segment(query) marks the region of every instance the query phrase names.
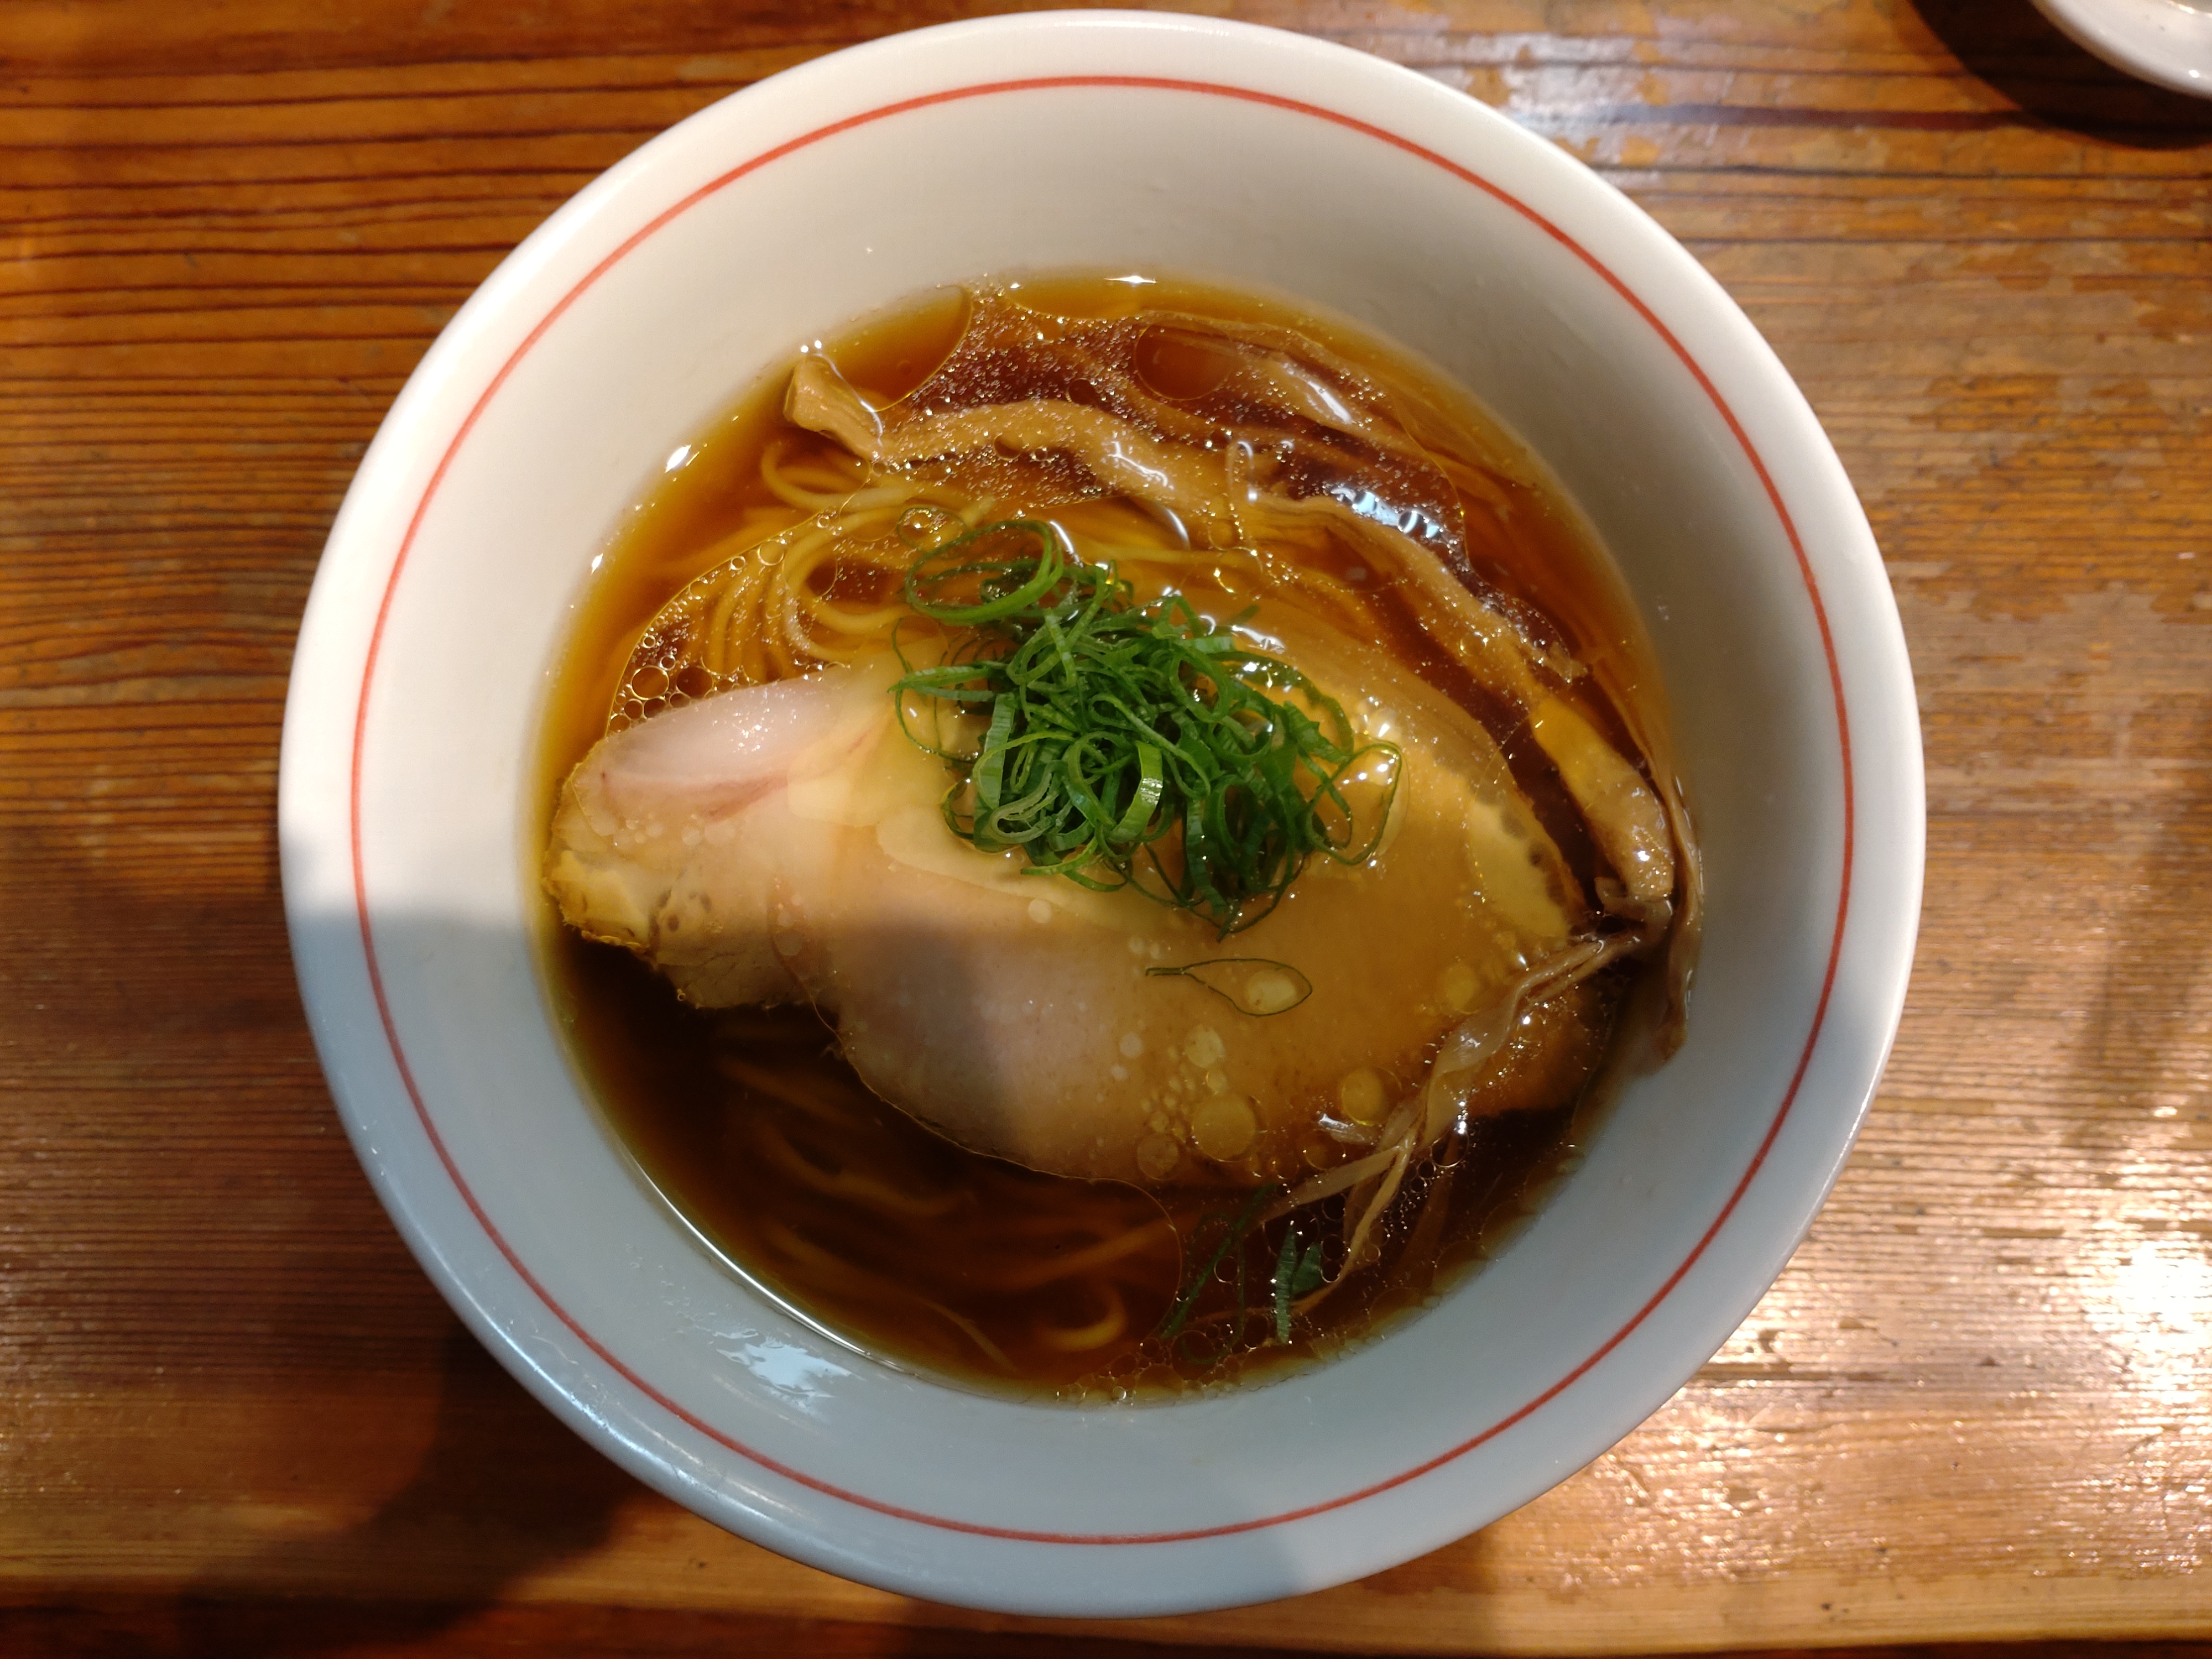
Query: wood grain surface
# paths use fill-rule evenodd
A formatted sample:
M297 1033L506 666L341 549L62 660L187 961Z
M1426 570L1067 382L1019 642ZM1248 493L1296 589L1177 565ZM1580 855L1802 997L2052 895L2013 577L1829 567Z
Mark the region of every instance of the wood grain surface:
M1887 555L1918 675L1930 781L1927 909L1911 1000L1885 1088L1843 1181L1787 1273L1723 1352L1639 1431L1544 1498L1430 1558L1304 1601L1135 1626L1057 1626L964 1614L845 1584L727 1537L640 1488L554 1424L464 1335L386 1221L338 1130L300 1014L282 923L272 826L278 727L291 643L324 533L366 441L430 338L504 252L591 176L672 121L758 76L855 40L988 8L916 0L778 6L683 0L12 0L0 9L0 1642L9 1652L1155 1652L1171 1644L1355 1651L1570 1653L2063 1637L2212 1637L2212 108L2136 86L2075 51L2019 0L1296 0L1212 8L1364 47L1495 105L1603 171L1686 241L1772 340L1834 437Z

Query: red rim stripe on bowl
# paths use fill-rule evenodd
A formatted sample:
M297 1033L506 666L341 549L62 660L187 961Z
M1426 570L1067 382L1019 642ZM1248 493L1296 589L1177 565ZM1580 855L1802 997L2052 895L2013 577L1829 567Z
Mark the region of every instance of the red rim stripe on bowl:
M1559 1396L1623 1343L1682 1282L1738 1206L1790 1115L1822 1030L1839 961L1852 880L1855 803L1850 734L1841 677L1827 616L1801 536L1761 457L1732 409L1679 339L1624 281L1558 226L1498 185L1423 145L1354 117L1273 94L1215 83L1153 76L1064 76L984 83L905 100L832 123L776 146L693 191L626 239L573 286L518 345L476 401L442 454L401 540L373 629L356 709L350 772L351 857L359 925L372 990L398 1072L422 1127L450 1180L486 1236L533 1295L594 1354L652 1401L694 1430L766 1470L818 1492L887 1516L964 1534L1019 1541L1083 1545L1130 1545L1185 1541L1254 1531L1340 1509L1413 1480L1492 1441ZM362 773L370 691L394 592L428 507L459 449L496 393L547 331L608 270L644 240L694 205L772 162L838 134L919 109L994 94L1076 88L1140 88L1215 96L1279 109L1346 127L1433 165L1507 206L1559 243L1606 283L1664 342L1708 397L1753 468L1790 541L1818 624L1835 702L1843 787L1844 836L1837 918L1823 981L1803 1052L1765 1134L1729 1196L1697 1243L1650 1298L1611 1337L1549 1388L1479 1433L1401 1473L1350 1492L1282 1513L1211 1527L1139 1534L1066 1534L994 1526L935 1516L880 1501L805 1474L718 1430L656 1389L592 1336L541 1285L487 1215L453 1159L412 1076L385 993L366 895L361 830Z

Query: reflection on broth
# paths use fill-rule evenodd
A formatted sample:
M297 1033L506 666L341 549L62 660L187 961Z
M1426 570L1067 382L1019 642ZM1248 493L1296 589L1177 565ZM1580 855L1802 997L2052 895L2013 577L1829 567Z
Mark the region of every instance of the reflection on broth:
M546 732L547 890L563 919L552 978L580 1064L647 1174L743 1270L862 1348L946 1372L1085 1398L1213 1382L1341 1348L1466 1267L1571 1156L1573 1127L1640 980L1675 1031L1695 939L1698 875L1639 631L1609 569L1541 470L1458 393L1373 339L1245 295L1180 282L1079 276L939 293L803 355L684 451L595 574L556 678Z

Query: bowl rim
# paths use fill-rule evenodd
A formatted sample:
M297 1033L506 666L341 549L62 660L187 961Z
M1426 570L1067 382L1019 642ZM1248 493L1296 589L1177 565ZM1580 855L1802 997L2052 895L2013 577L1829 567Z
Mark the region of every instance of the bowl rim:
M413 506L377 604L353 712L347 818L353 902L377 1017L413 1113L452 1184L489 1243L546 1310L612 1372L691 1431L786 1480L885 1516L947 1532L1030 1544L1111 1546L1172 1543L1261 1531L1349 1507L1421 1477L1509 1431L1590 1372L1646 1322L1697 1267L1749 1191L1787 1122L1821 1038L1843 957L1858 860L1858 816L1850 708L1827 605L1796 521L1747 427L1702 364L1632 283L1544 214L1477 171L1403 135L1327 105L1220 81L1160 76L1098 73L1049 75L979 81L890 101L830 121L759 151L665 208L610 250L552 303L490 376L445 446ZM1844 807L1841 876L1822 988L1789 1087L1728 1199L1690 1252L1626 1324L1550 1387L1479 1433L1388 1478L1296 1509L1222 1525L1141 1533L1064 1533L995 1526L892 1504L813 1476L712 1425L653 1385L585 1328L539 1281L480 1204L450 1151L414 1077L384 987L362 850L362 767L379 651L408 557L441 483L479 419L530 351L603 276L657 232L716 192L790 155L843 132L932 106L996 95L1066 88L1140 89L1239 100L1338 125L1393 147L1452 175L1516 213L1585 264L1654 331L1704 392L1747 459L1789 542L1817 622L1837 725ZM546 251L591 229L581 212L585 198L613 191L668 136L661 135L595 181L539 228L473 295L440 342L418 368L410 386L441 369L478 318L498 310ZM957 32L1012 34L1059 30L1073 18L1091 27L1279 36L1281 32L1249 25L1138 13L1031 13L939 26L836 53L845 59L898 50L902 41ZM1839 1172L1894 1037L1914 932L1908 921L1900 942L1887 937L1869 943L1883 1037L1819 1189L1823 1197ZM492 1324L439 1246L416 1233L411 1212L372 1161L371 1176L417 1255L453 1305ZM1911 843L1885 872L1910 883L1908 915L1917 915L1921 865L1920 759L1917 740L1898 760L1899 775L1891 781L1908 803ZM494 1348L573 1425L588 1431L598 1419L553 1377ZM1306 50L1355 63L1366 73L1403 76L1433 92L1432 85L1412 72L1343 47L1294 36ZM1765 348L1718 284L1692 264L1708 307L1716 303ZM1540 143L1495 112L1468 99L1467 118L1502 127L1518 142ZM421 412L404 393L377 439L380 447ZM1780 384L1759 389L1803 399L1769 351L1753 367ZM942 1596L943 1586L901 1576L886 1566L877 1580ZM1759 1279L1743 1303L1746 1310L1771 1281L1764 1250L1747 1274ZM303 954L301 917L290 879L286 882L295 949ZM800 1535L781 1531L766 1540L804 1556ZM1620 202L1646 229L1674 245L1625 196ZM348 518L343 514L330 538L331 556L338 555ZM1895 681L1870 686L1861 696L1899 695ZM1808 1206L1788 1245L1793 1249L1819 1207ZM1840 475L1840 465L1822 436L1820 456ZM1909 668L1900 688L1906 708L1912 708ZM655 1483L688 1502L659 1469ZM302 963L302 992L314 1002ZM850 1572L852 1564L840 1557L834 1569ZM1177 1606L1219 1605L1185 1600Z
M2190 96L2212 100L2212 15L2178 0L2033 0L2039 11L2075 44L2122 71L2150 83Z

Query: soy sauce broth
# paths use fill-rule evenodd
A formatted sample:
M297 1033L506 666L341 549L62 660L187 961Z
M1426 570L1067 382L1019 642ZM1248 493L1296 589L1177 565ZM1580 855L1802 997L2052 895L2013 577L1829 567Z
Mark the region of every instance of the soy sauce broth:
M1218 1261L1173 1343L1154 1336L1220 1246L1247 1194L1214 1188L1161 1192L1041 1175L956 1147L872 1096L837 1054L832 1034L808 1008L694 1010L627 951L586 941L552 919L544 930L545 979L575 1062L614 1131L656 1190L737 1269L818 1325L878 1358L987 1387L1094 1400L1214 1385L1342 1350L1430 1300L1522 1221L1575 1157L1578 1100L1489 1119L1409 1177L1384 1226L1384 1264L1352 1275L1279 1344L1273 1337L1268 1285L1291 1224L1308 1243L1334 1229L1343 1200L1253 1230ZM743 540L775 532L806 516L764 487L758 460L771 442L798 462L832 445L781 420L781 367L709 426L628 515L580 599L569 641L552 677L539 759L542 831L562 780L603 732L623 668L647 621L672 594ZM1640 633L1618 580L1547 472L1467 398L1364 334L1259 300L1194 283L1077 277L1023 283L1020 299L1065 314L1112 317L1143 306L1291 325L1355 362L1417 374L1497 460L1494 497L1462 496L1470 552L1486 578L1545 617L1565 647L1630 695L1652 681ZM1587 877L1595 854L1556 778L1511 712L1498 708L1412 617L1389 609L1384 646L1488 725L1571 866ZM940 292L825 343L827 356L872 402L887 402L922 382L959 337L966 302L957 290ZM1576 702L1608 736L1620 737L1620 718L1604 697L1584 692ZM1616 1010L1629 989L1629 974L1613 969L1603 1000ZM1223 1343L1241 1301L1249 1308L1242 1345ZM1410 1092L1419 1074L1389 1079Z

